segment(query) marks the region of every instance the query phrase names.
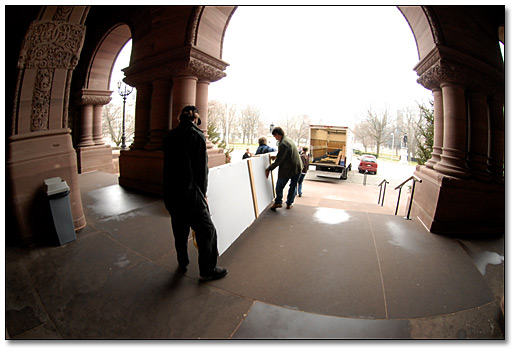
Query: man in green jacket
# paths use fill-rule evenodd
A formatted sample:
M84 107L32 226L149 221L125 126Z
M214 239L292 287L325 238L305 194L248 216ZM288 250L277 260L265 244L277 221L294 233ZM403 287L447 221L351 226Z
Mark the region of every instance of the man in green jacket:
M297 147L292 140L285 136L283 129L279 127L275 127L272 132L273 135L278 142L278 153L275 160L266 170L266 179L269 175L269 173L277 167L279 167L277 183L276 184L276 195L275 200L270 209L274 211L278 208L283 207L282 203L283 199L283 190L287 183L290 181L289 189L286 204L288 209L292 208L296 194L297 183L302 169L302 164Z

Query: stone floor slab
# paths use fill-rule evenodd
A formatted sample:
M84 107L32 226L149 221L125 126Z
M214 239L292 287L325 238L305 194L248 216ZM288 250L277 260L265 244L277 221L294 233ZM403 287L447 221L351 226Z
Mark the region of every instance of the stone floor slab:
M251 305L250 301L241 298L210 287L164 269L134 253L130 250L100 234L96 234L80 240L63 248L49 249L46 255L34 256L27 267L33 276L35 287L51 319L62 336L67 339L172 339L195 338L226 338L231 335Z
M255 302L248 315L234 335L233 339L410 339L410 325L408 320L375 320L344 318L301 312L259 302Z
M504 235L493 240L468 237L446 238L427 233L417 221L405 221L388 208L370 207L369 202L377 199L377 193L368 187L346 181L323 182L305 181L303 195L291 210L264 211L259 218L220 258L219 264L229 268L229 274L223 279L207 283L198 281L197 251L191 240L189 244L190 265L185 275L176 274L176 258L169 218L159 197L137 193L117 187L117 178L103 172L79 176L87 227L77 233L77 241L58 247L37 247L23 250L6 245L6 337L18 339L208 339L248 338L363 339L375 338L453 339L504 339L505 323L499 304L504 294Z
M377 246L382 271L389 318L409 318L439 315L476 307L490 302L494 300L492 293L473 263L456 241L447 237L439 236L428 232L418 223L393 216L370 214L370 222L372 226Z
M219 286L228 291L288 308L309 312L350 317L385 318L384 298L375 248L365 213L297 205L292 210L281 209L276 212L267 210L259 218L226 252L221 258L221 264L230 269L230 274L220 282Z

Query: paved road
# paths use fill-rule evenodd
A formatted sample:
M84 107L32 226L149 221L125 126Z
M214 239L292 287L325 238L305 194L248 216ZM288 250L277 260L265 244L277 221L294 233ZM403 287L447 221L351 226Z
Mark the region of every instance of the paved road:
M411 176L415 172L416 168L415 166L403 164L398 162L380 161L378 159L378 171L376 175L370 173L366 175L366 185L377 185L384 179L390 182L389 187L395 187ZM352 169L349 173L346 183L352 183L363 184L365 176L358 172L358 168L359 160L354 156ZM245 149L241 150L235 149L232 154L232 163L242 160L242 156L245 152ZM322 179L315 176L316 174L311 172L307 177L308 178L319 180ZM257 147L252 145L249 150L255 152Z
M416 167L414 166L408 165L397 162L378 161L378 171L376 175L370 173L366 174L366 185L377 185L385 179L390 183L389 186L394 187L398 185L415 173ZM365 174L359 173L358 168L359 161L354 157L352 170L349 172L347 181L344 183L350 183L363 184L365 178ZM307 177L309 178L318 180L322 178L316 177L316 172L310 172Z
M367 174L367 184L379 184L384 179L390 182L390 185L394 187L401 183L415 173L416 168L415 166L404 164L398 162L378 161L378 171L376 175L371 174ZM357 167L358 167L359 161L354 157L352 170L349 175L350 182L357 182L362 183L364 178L364 174L360 174Z

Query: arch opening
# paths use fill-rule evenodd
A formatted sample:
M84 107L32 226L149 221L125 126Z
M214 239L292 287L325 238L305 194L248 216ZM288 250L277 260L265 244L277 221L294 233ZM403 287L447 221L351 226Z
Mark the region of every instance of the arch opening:
M130 27L125 24L116 24L102 37L93 51L86 73L85 81L80 96L80 123L78 128L79 136L77 144L78 158L78 169L80 173L96 170L111 172L118 172L118 154L113 154L112 146L125 145L126 137L131 137L133 132L133 120L124 119L128 117L133 117L133 113L128 110L136 106L125 103L125 114L123 119L121 112L121 98L118 91L118 81L122 81L121 65L128 65L131 48L131 34ZM121 52L126 57L120 65ZM123 130L123 120L125 124Z
M416 101L427 103L432 93L416 82L417 74L412 70L421 58L414 32L407 26L406 17L399 8L343 7L264 8L260 9L239 6L232 18L227 29L223 47L223 59L233 64L227 70L227 77L210 85L210 100L223 103L229 108L234 105L243 109L250 105L259 107L265 119L259 135L268 135L270 124L291 126L291 117L296 121L310 121L315 124L327 124L351 127L366 114L366 109L390 106L392 116L396 118L398 108L402 111L409 106L415 106ZM259 28L269 18L269 29L251 32L250 28ZM422 10L408 9L408 15L416 11L424 16ZM409 85L401 90L397 87L404 81ZM239 131L235 136L239 140L245 135ZM403 103L406 96L411 97L408 103ZM388 31L394 27L394 38ZM406 42L407 46L393 43ZM385 16L393 17L385 22ZM235 150L235 156L242 157ZM398 72L397 67L405 68ZM327 21L318 21L321 17Z

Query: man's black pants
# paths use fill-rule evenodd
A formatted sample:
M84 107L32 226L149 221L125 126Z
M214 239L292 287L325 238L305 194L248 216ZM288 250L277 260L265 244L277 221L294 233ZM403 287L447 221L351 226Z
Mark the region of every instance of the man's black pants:
M204 209L195 213L186 213L186 211L170 211L172 227L175 241L175 246L177 254L177 259L180 266L187 266L189 262L188 249L188 242L190 227L195 231L196 241L198 248L198 257L199 271L201 276L206 276L212 273L217 264L217 259L219 255L217 244L217 235L216 230L210 216L208 209Z

